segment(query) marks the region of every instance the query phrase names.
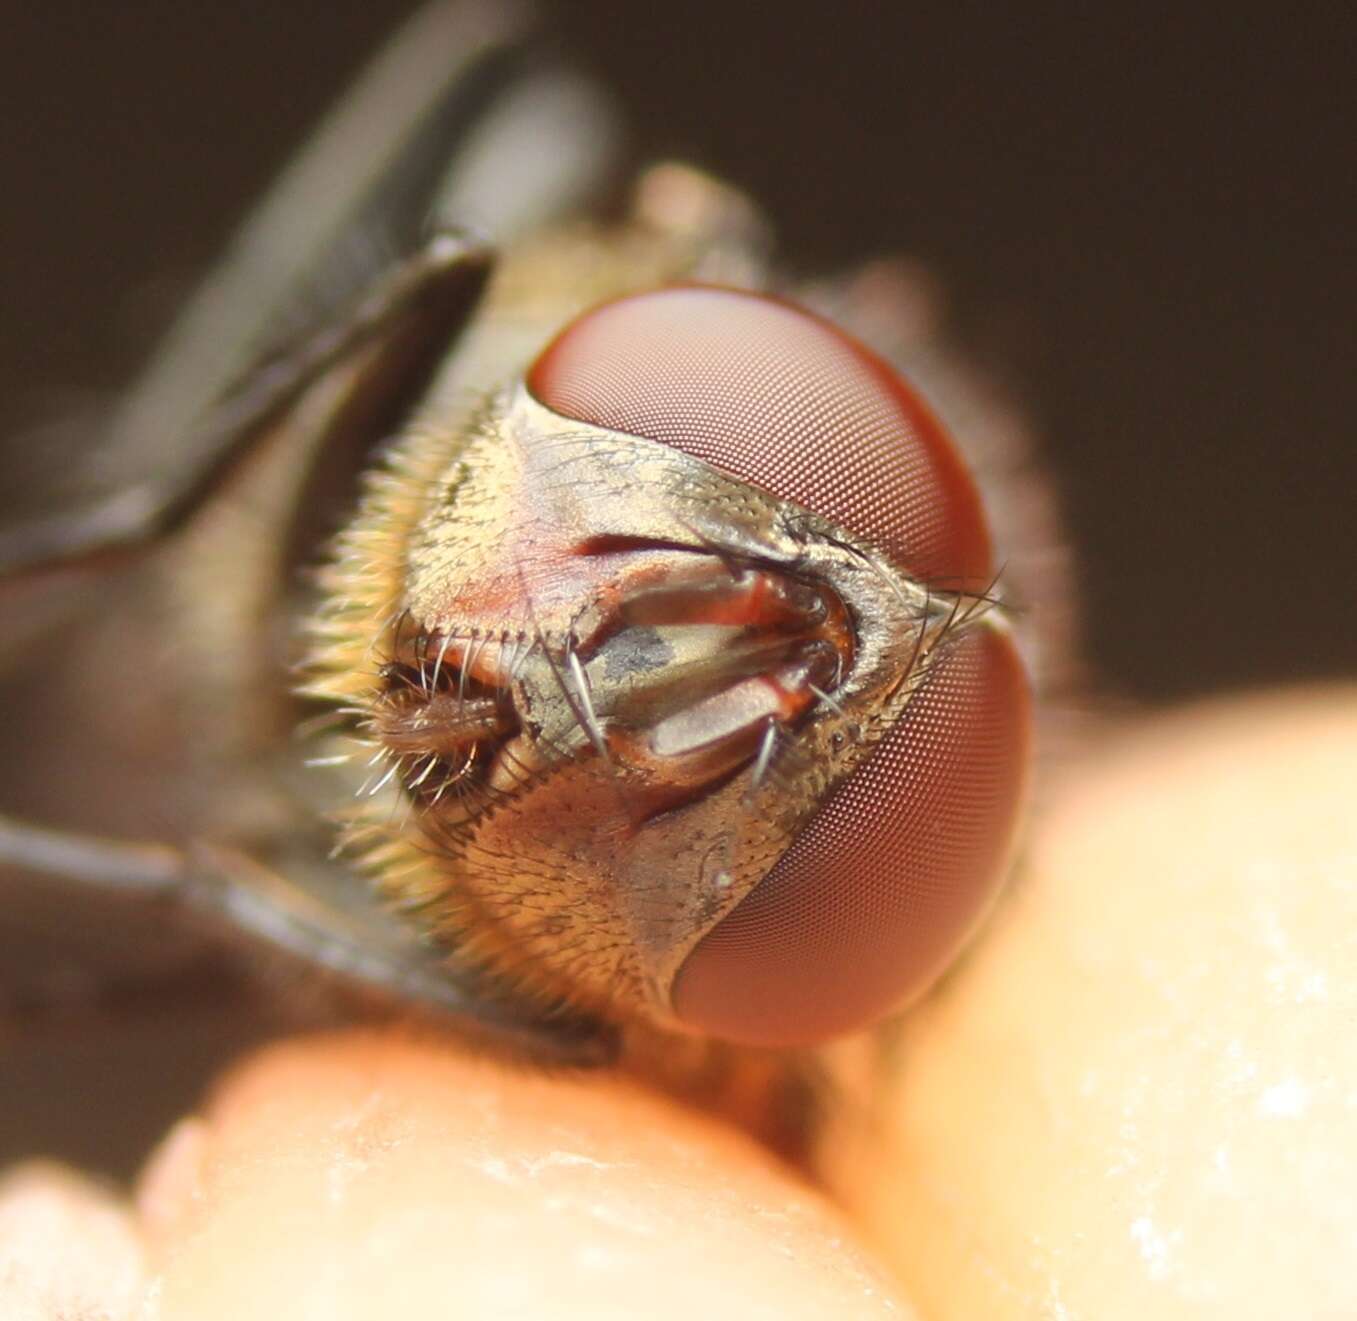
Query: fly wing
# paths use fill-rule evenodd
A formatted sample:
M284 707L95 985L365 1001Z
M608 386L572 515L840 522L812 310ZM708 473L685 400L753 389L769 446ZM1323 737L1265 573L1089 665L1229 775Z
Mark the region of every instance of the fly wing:
M479 250L553 219L595 197L616 164L618 135L603 95L559 61L528 8L473 0L439 0L421 11L396 35L236 234L223 262L183 312L147 371L100 434L94 436L74 487L67 462L45 474L29 446L7 446L0 486L0 575L137 547L184 520L211 494L216 480L279 405L279 378L314 368L316 341L350 318L381 274L439 232L459 231ZM462 284L448 281L449 334L471 307Z

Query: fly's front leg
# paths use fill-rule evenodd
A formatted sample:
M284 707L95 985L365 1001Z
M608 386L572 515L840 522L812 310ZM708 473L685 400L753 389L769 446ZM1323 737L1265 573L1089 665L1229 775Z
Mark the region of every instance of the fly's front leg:
M479 298L493 255L479 242L448 232L436 236L413 256L382 272L354 303L345 318L260 363L177 440L183 451L145 480L88 504L18 520L0 530L0 577L89 563L129 553L157 541L192 517L214 493L242 454L283 423L316 384L362 355L369 356L346 395L384 398L397 408L414 404L454 335ZM325 431L337 430L336 413L323 419Z
M131 843L51 830L0 816L0 864L60 878L100 894L130 897L208 917L233 941L242 935L261 952L312 968L320 968L357 987L414 1004L492 1044L528 1053L534 1058L564 1064L591 1064L608 1058L609 1040L584 1023L537 1024L490 999L471 973L450 964L446 954L428 947L357 881L347 892L335 893L335 876L326 873L327 888L323 899L302 884L236 851L200 842L182 849L159 843Z
M438 0L421 8L370 66L235 234L223 261L181 315L151 365L100 433L100 479L73 492L65 481L30 483L18 465L0 465L0 483L8 507L0 533L0 576L125 553L150 544L192 515L266 421L344 350L343 337L359 327L393 259L417 252L431 234L463 232L466 227L504 243L578 210L607 185L617 166L619 135L609 99L561 60L533 8L484 0Z
M150 843L130 843L45 828L5 816L0 816L0 864L43 874L75 880L108 893L122 893L144 898L159 898L173 895L183 882L184 859L181 852L169 845Z

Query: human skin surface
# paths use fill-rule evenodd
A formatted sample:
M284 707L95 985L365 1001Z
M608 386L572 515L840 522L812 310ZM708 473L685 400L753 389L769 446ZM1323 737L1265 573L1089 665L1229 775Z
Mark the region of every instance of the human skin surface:
M869 1148L860 1133L829 1135L824 1149L834 1182L930 1318L1096 1318L1100 1321L1357 1316L1357 690L1335 686L1214 703L1132 726L1055 784L1030 847L1027 873L959 971L910 1017Z
M1330 687L1232 700L1130 723L1056 776L1041 805L1022 877L959 967L908 1019L892 1076L875 1091L872 1112L828 1133L819 1156L832 1196L816 1193L742 1136L616 1078L555 1076L493 1063L426 1036L350 1033L280 1044L238 1066L165 1140L126 1205L70 1173L35 1166L0 1183L0 1315L161 1319L235 1317L641 1316L1025 1318L1336 1317L1357 1315L1357 719L1357 688Z

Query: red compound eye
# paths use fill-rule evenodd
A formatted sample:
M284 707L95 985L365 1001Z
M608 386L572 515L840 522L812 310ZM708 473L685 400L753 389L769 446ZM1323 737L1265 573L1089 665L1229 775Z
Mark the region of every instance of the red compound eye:
M697 945L681 968L670 998L682 1021L725 1039L776 1046L815 1043L863 1026L928 985L952 957L1002 881L1022 795L1029 752L1029 698L1025 676L1009 639L996 631L980 629L941 653L903 715L861 767L832 791L789 849L747 897Z
M910 575L941 589L982 590L992 575L990 542L976 488L950 440L931 412L884 362L833 326L800 309L766 297L719 288L677 287L632 296L597 308L574 322L539 356L526 381L537 400L566 417L665 443L821 515L876 545Z
M1030 698L1021 663L1006 633L981 623L940 646L903 714L856 770L833 788L771 871L693 948L670 988L674 1012L688 1026L726 1039L771 1046L810 1044L865 1025L929 983L953 955L1002 879L1023 792L1029 755ZM681 286L602 305L567 328L533 365L527 385L544 405L569 418L666 443L827 518L874 545L907 574L940 589L979 590L992 575L989 537L974 484L941 425L898 376L866 349L812 314L773 299L722 289Z

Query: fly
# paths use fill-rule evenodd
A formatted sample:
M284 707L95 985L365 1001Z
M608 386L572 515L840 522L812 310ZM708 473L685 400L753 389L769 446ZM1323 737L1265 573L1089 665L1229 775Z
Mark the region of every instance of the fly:
M955 377L891 299L908 281L889 263L815 283L791 281L773 265L769 226L743 194L687 166L661 163L633 172L608 99L552 54L528 21L488 5L433 3L397 36L252 217L100 444L102 484L24 489L0 531L0 573L24 624L6 650L14 693L37 678L71 720L63 737L27 749L0 832L0 858L27 875L201 911L270 949L454 1020L461 1030L556 1062L602 1062L637 1042L709 1040L774 1051L812 1047L877 1022L924 989L950 961L1001 883L1018 829L1030 762L1031 655L1011 603L1023 586L1024 532L985 510L978 482L1003 462L989 426L950 406Z

